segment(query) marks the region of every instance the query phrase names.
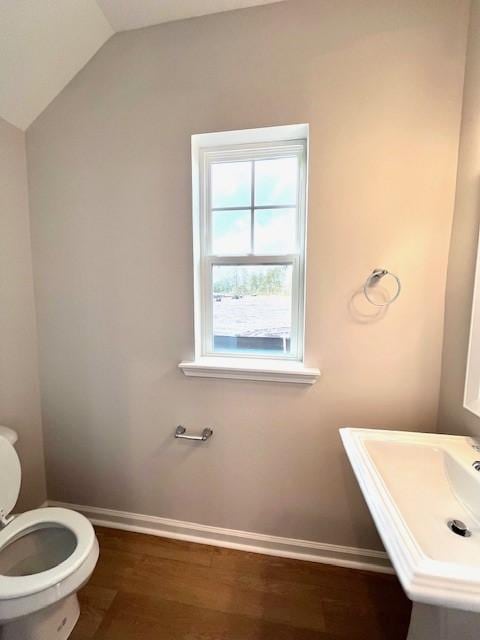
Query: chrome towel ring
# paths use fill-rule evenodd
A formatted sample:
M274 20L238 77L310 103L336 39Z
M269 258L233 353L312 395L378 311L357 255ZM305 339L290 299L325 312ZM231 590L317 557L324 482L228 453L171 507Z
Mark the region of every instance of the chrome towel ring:
M363 288L364 294L367 300L373 305L379 307L386 307L392 304L399 297L401 290L401 283L399 277L385 269L374 269L365 282ZM368 290L379 283L381 279L386 276L390 276L395 280L397 289L392 298L383 303L375 302L371 297Z

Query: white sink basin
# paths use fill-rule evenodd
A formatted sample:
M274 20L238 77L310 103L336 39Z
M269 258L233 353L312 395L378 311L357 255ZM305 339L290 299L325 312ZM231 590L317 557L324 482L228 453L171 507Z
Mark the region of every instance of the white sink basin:
M429 607L415 606L409 638L470 638L470 628L480 635L480 517L480 472L472 468L472 463L480 459L480 453L474 449L470 438L457 436L346 428L341 430L342 440L362 491L399 578L409 598L416 603L424 603ZM457 535L447 525L453 519L463 521L471 533L470 538Z

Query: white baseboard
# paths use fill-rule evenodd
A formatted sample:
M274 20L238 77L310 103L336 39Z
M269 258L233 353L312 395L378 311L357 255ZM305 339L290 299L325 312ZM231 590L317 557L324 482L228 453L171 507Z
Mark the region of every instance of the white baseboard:
M233 530L158 517L89 506L49 501L48 506L71 509L82 513L95 525L203 544L275 556L328 564L344 567L386 573L394 573L386 553L381 551L335 545L313 541L285 538L257 533Z

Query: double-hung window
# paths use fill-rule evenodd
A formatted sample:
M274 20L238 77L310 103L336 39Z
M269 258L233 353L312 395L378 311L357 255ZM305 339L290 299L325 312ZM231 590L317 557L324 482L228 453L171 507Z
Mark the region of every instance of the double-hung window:
M231 375L226 377L252 377L259 380L258 370L303 371L304 337L306 216L308 125L282 127L192 136L195 287L195 363L182 363L181 368L189 375L208 375L209 369L238 372L247 371L249 375Z

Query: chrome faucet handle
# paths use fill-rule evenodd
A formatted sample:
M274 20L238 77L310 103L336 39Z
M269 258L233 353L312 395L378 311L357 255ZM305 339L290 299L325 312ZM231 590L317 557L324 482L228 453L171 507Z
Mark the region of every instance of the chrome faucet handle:
M471 445L474 450L480 452L480 438L475 437L471 437L470 439L471 441Z

